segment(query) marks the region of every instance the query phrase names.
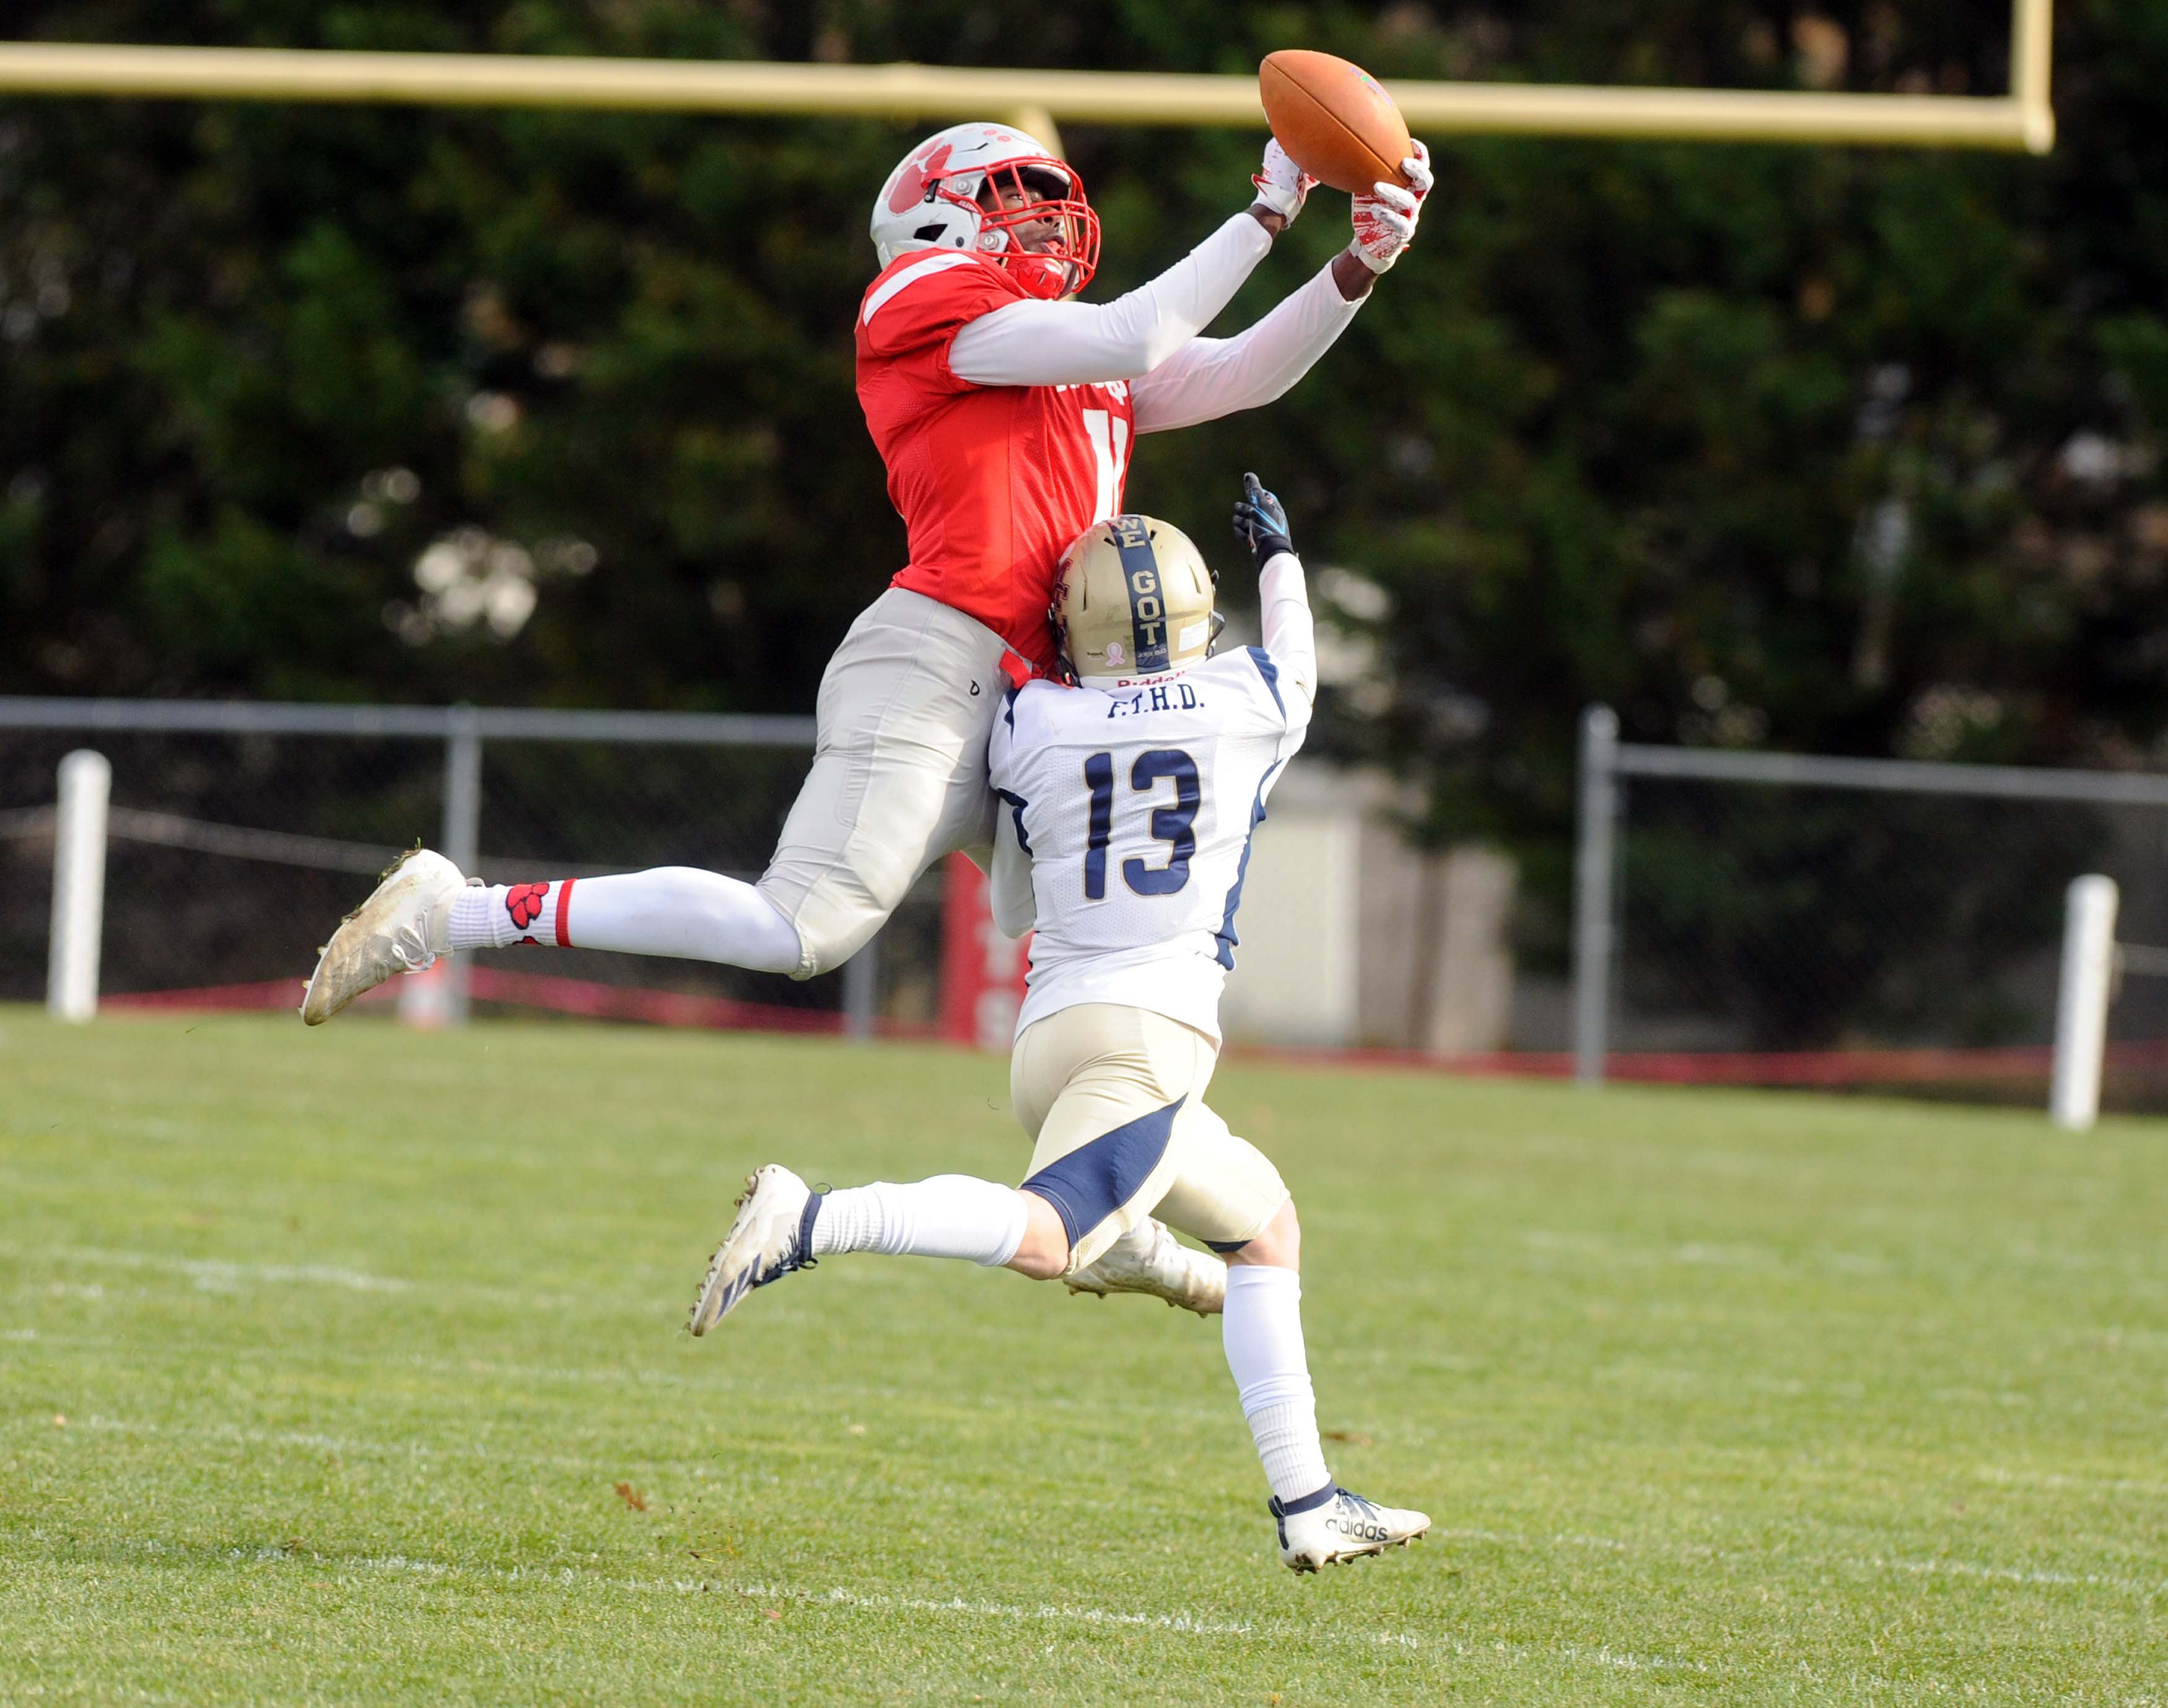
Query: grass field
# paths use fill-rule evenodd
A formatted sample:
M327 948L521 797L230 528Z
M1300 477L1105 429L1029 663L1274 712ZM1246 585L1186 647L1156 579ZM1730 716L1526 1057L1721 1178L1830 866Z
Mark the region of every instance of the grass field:
M72 1031L3 1010L0 1042L0 1700L1224 1702L2168 1700L2168 1124L2118 1121L2074 1141L2031 1114L1784 1096L1571 1089L1231 1065L1214 1101L1277 1157L1305 1209L1308 1323L1330 1455L1349 1485L1437 1516L1424 1546L1303 1580L1276 1564L1262 1486L1210 1325L1144 1300L1092 1301L956 1264L847 1258L758 1296L711 1341L686 1336L682 1313L744 1172L770 1158L839 1183L964 1169L1014 1179L1023 1159L998 1061L929 1050L505 1023L422 1039L364 1017L312 1033L286 1019L130 1019Z

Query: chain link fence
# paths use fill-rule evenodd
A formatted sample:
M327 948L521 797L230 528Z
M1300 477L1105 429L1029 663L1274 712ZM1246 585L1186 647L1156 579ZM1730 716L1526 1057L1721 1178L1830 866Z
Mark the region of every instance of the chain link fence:
M0 701L0 1000L38 1000L45 995L52 886L52 811L58 763L72 749L95 748L114 767L100 984L107 995L244 988L304 979L330 928L367 893L377 872L418 841L469 856L469 869L495 883L688 864L752 878L765 864L811 755L812 720L450 709ZM553 949L507 949L458 957L473 969L477 1000L638 1016L640 994L698 1000L656 1012L711 1016L747 1003L775 1024L840 1025L917 1029L935 1018L940 932L938 876L920 884L860 965L806 982L705 963Z
M1577 995L1581 1073L1862 1086L1930 1084L1965 1095L2043 1100L2051 1068L2066 892L2072 879L2095 872L2115 878L2122 894L2117 936L2134 947L2109 1017L2109 1106L2168 1108L2168 981L2148 975L2147 947L2168 944L2168 777L1829 759L1617 744L1597 708L1584 750Z

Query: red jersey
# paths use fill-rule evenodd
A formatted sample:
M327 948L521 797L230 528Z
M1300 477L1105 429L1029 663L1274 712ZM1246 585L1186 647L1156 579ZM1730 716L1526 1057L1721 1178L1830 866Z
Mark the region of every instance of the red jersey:
M908 528L910 563L891 582L959 609L993 629L1041 672L1053 670L1055 650L1047 613L1060 554L1092 522L1119 512L1134 426L1126 384L982 387L959 378L949 367L950 347L963 325L1026 294L1002 270L969 252L923 251L904 255L880 273L866 292L856 326L857 390L869 429L888 469L890 498Z

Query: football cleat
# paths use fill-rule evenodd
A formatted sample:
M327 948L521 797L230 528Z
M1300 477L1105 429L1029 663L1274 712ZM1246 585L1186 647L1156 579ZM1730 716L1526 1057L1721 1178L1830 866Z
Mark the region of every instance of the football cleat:
M1297 1573L1314 1573L1324 1566L1377 1554L1420 1538L1430 1528L1431 1518L1421 1512L1386 1508L1331 1483L1315 1494L1285 1505L1275 1497L1267 1504L1277 1522L1282 1562Z
M449 931L452 900L470 883L449 859L431 851L417 848L401 857L383 875L376 888L361 905L346 917L321 953L300 1010L306 1023L318 1026L396 973L422 972L449 948Z
M782 1165L769 1164L747 1177L747 1190L736 1201L737 1214L711 1260L689 1315L688 1326L693 1336L704 1335L751 1291L817 1263L811 1253L812 1229L824 1192L814 1192L800 1176Z
M1162 1223L1149 1217L1113 1243L1097 1260L1063 1279L1071 1293L1088 1293L1102 1297L1114 1292L1136 1292L1162 1297L1168 1304L1207 1316L1221 1313L1225 1304L1226 1268L1220 1258L1182 1245Z

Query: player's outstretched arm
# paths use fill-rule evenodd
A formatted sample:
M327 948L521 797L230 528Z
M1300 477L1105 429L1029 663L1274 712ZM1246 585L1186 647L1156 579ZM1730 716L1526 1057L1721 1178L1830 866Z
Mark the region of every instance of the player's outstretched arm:
M1299 721L1305 721L1316 694L1317 677L1314 621L1309 603L1304 568L1294 551L1283 505L1251 472L1244 475L1244 491L1234 510L1234 526L1236 540L1250 551L1259 572L1260 604L1264 649L1278 671L1283 682L1294 688L1300 708Z
M1403 168L1415 189L1381 183L1353 202L1354 241L1318 274L1246 331L1228 340L1194 338L1132 385L1135 431L1140 434L1194 425L1274 401L1296 384L1344 332L1378 278L1406 247L1432 182L1427 149L1418 141Z
M1253 178L1257 197L1250 208L1229 220L1173 268L1108 305L1019 300L980 316L958 332L949 353L949 366L960 379L986 386L1102 383L1133 379L1158 366L1215 318L1300 208L1309 183L1275 143L1268 145L1262 169Z

